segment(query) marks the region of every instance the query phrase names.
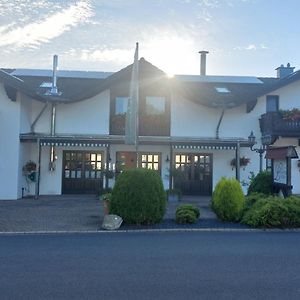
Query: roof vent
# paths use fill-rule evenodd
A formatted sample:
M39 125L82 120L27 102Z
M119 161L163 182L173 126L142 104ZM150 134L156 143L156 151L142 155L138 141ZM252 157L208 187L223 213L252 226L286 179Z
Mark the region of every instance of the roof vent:
M281 78L280 79L285 77L293 73L295 68L296 67L291 67L289 62L288 64L287 62L287 66L285 67L282 63L281 66L275 69L277 72L277 78Z

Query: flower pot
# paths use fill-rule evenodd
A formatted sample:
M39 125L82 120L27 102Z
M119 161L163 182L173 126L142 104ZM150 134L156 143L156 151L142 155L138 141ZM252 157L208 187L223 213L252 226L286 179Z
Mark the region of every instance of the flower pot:
M110 204L109 200L103 200L103 211L104 215L108 215L109 213L109 208Z

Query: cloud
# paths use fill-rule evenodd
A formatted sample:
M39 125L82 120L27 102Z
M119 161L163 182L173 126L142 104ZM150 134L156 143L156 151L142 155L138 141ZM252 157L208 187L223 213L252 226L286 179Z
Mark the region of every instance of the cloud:
M79 54L80 59L86 61L109 62L107 61L116 62L127 62L131 60L133 56L133 50L131 49L95 49L97 50L89 49L84 49L77 52L73 52L73 56Z
M30 47L34 48L43 43L46 43L55 38L70 30L71 28L88 21L88 19L94 15L91 5L88 1L79 1L63 10L26 25L17 27L13 23L0 27L1 38L0 41L0 47L11 46L18 48Z
M244 48L247 50L257 50L257 48L255 44L250 44L246 47Z
M269 47L262 43L257 45L255 44L250 44L246 46L241 46L243 47L239 46L234 48L234 50L238 50L240 51L245 50L249 51L264 50L269 49Z

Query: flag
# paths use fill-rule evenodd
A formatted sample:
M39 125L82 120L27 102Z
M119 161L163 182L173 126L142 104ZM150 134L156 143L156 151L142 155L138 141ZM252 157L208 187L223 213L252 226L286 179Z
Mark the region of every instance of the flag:
M132 71L129 96L128 105L126 116L125 133L125 144L137 145L138 141L138 109L139 87L139 68L138 63L139 65L138 56L138 43L136 43L136 47L134 57L134 62L132 66Z

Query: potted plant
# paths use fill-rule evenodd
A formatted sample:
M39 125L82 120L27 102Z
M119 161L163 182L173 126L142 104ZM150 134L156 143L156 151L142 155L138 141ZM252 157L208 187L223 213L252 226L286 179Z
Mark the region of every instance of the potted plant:
M35 182L36 178L36 173L37 167L36 163L30 160L24 165L22 169L23 173L24 176L30 180L30 181Z
M292 108L294 109L286 110L280 110L279 113L281 116L283 120L288 121L300 121L300 109L296 108Z
M100 196L100 200L102 201L103 205L103 211L104 215L108 215L109 213L110 206L110 202L112 194L110 193L105 193Z
M115 174L116 173L112 170L105 170L104 172L104 176L105 175L107 179L111 179L114 178Z

